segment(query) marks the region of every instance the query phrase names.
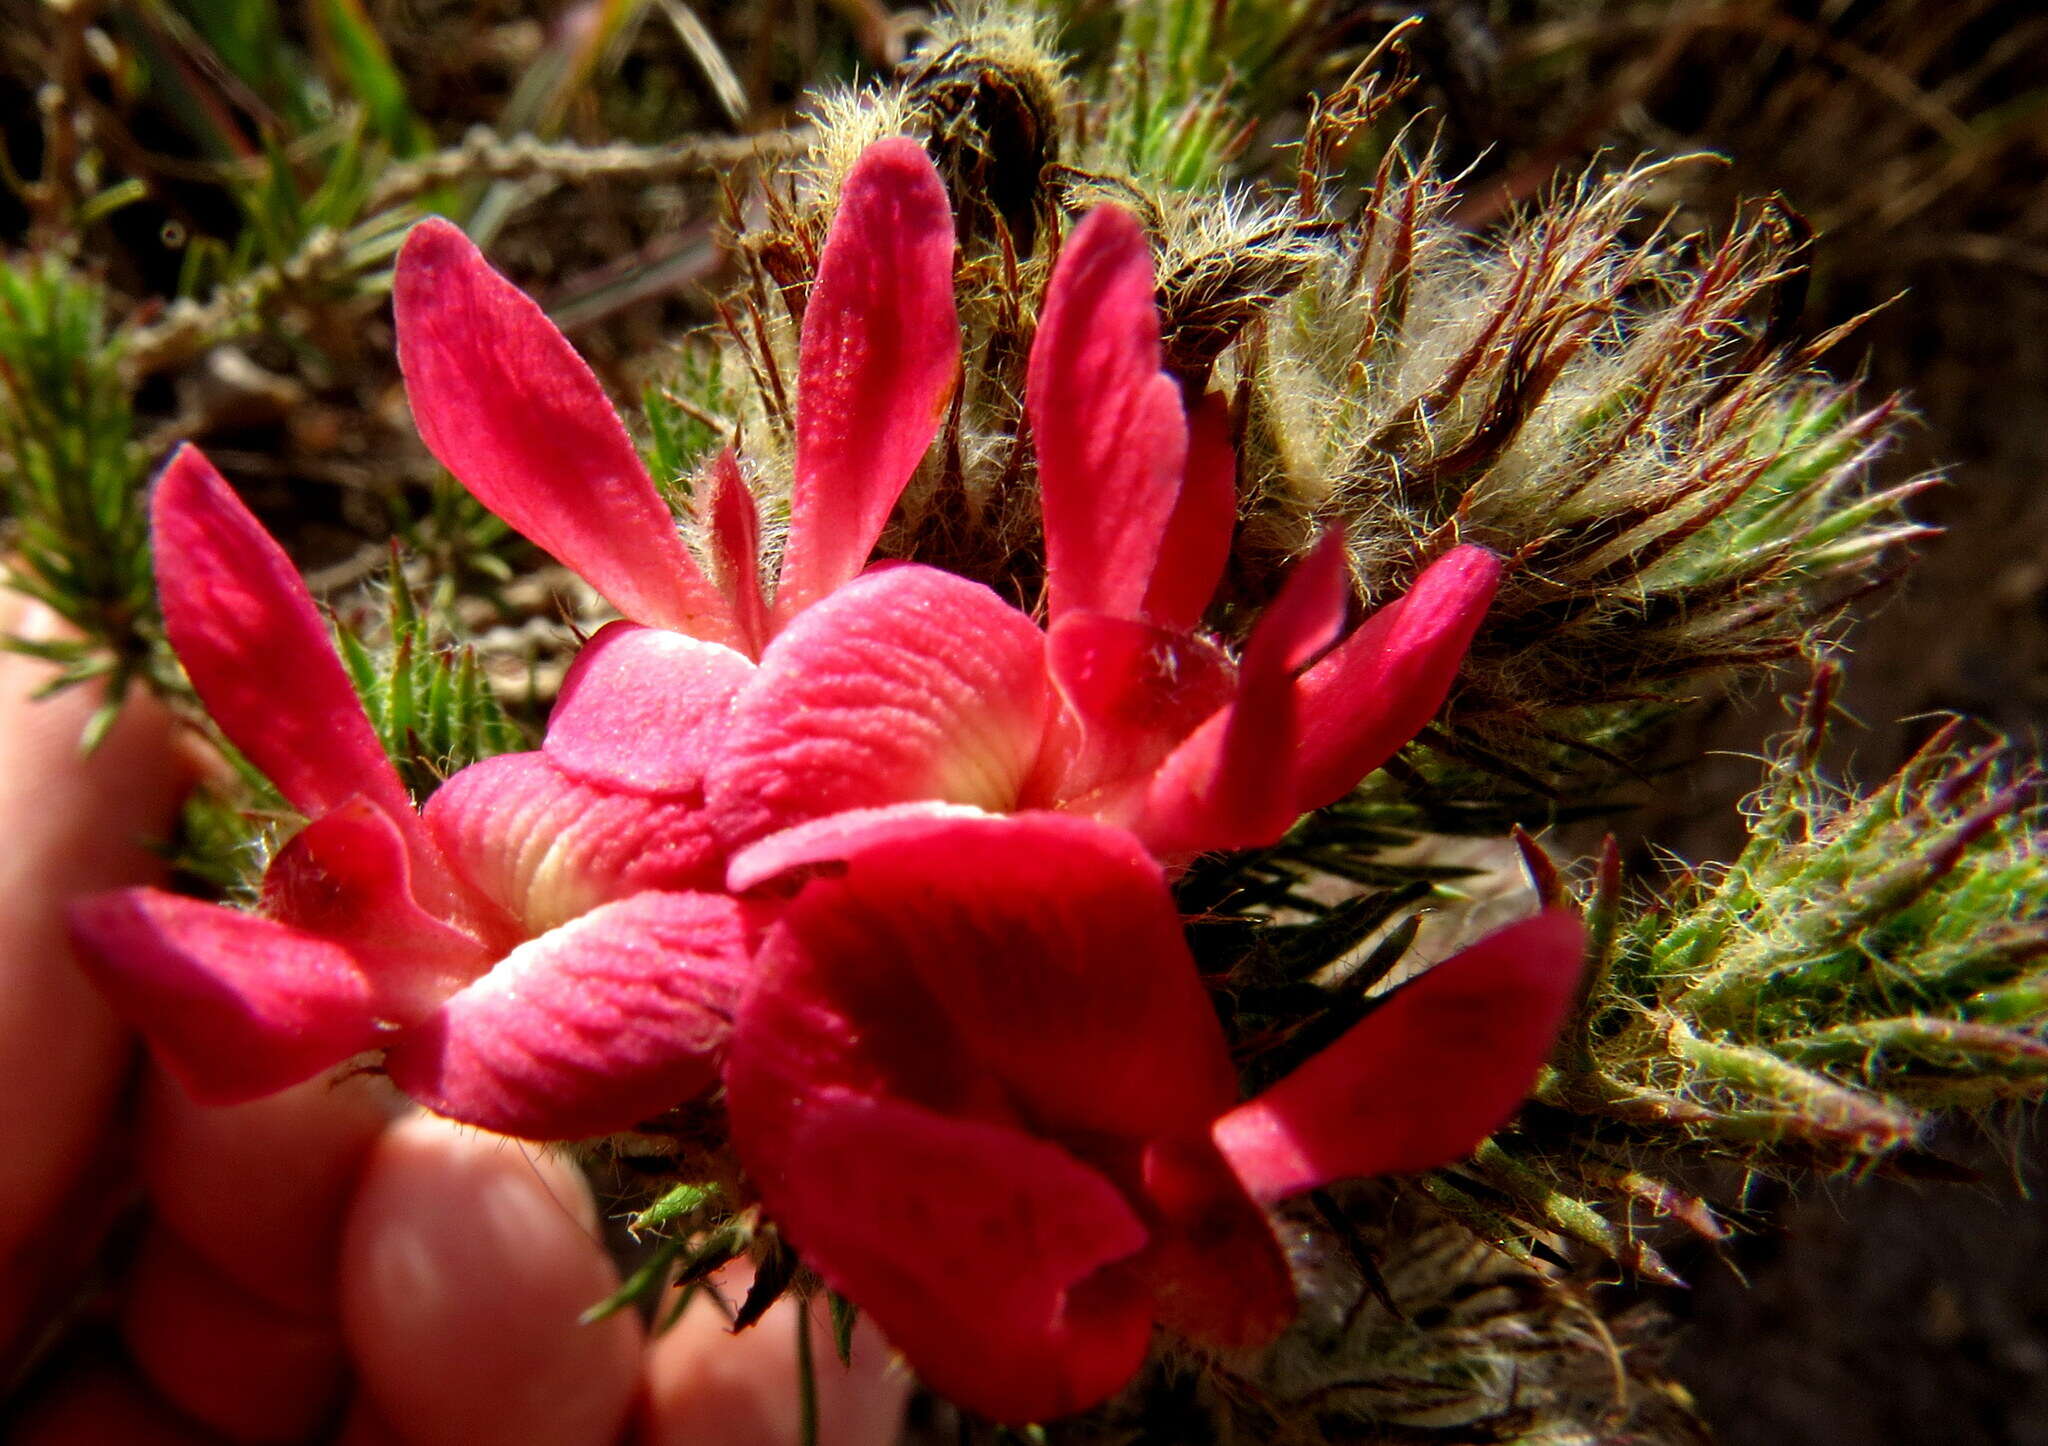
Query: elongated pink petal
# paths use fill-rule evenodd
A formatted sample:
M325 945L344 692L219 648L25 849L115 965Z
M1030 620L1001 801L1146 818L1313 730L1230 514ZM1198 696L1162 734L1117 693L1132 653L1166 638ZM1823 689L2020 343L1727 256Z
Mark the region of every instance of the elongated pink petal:
M1341 530L1332 529L1294 571L1252 632L1241 666L1236 701L1207 721L1163 763L1152 783L1138 831L1156 852L1166 857L1215 849L1260 847L1276 841L1303 811L1294 804L1293 759L1302 722L1294 674L1338 636L1350 594Z
M1364 1021L1273 1087L1218 1120L1212 1133L1223 1153L1254 1196L1269 1202L1337 1180L1423 1171L1461 1158L1506 1121L1527 1093L1552 1045L1578 983L1584 948L1583 925L1570 911L1552 910L1489 935L1397 991Z
M415 902L406 844L386 814L359 796L313 820L280 850L263 876L263 906L269 916L346 948L372 986L379 1015L405 1024L419 1019L490 963L491 954L479 940L454 928Z
M736 699L721 761L707 781L714 826L730 846L738 847L807 819L845 810L921 801L963 803L995 811L1014 806L1036 760L1050 705L1039 632L1029 619L980 585L928 567L909 565L874 571L849 583L793 620L764 652L757 673Z
M1111 1396L1134 1375L1149 1345L1150 1321L1142 1290L1101 1268L1137 1250L1146 1238L1141 1225L1110 1182L1056 1147L1000 1125L947 1118L911 1104L834 1089L802 1093L800 1111L774 1151L762 1152L748 1127L771 1084L751 1067L733 1083L735 1137L773 1219L826 1281L869 1314L927 1385L965 1408L999 1421L1022 1424L1076 1412Z
M196 447L181 446L156 483L151 505L156 577L167 634L203 703L226 735L299 811L314 817L361 794L390 815L402 829L411 829L412 803L380 744L304 583L284 553Z
M576 657L549 721L544 748L550 760L570 776L612 789L673 796L699 795L708 766L718 750L729 707L742 685L754 675L754 666L735 650L676 633L615 623L600 630Z
M1189 434L1185 478L1166 529L1144 601L1144 613L1161 627L1186 631L1196 627L1213 596L1226 567L1235 528L1237 459L1231 435L1229 401L1222 393L1206 393L1187 416Z
M893 508L936 433L956 381L960 342L952 290L954 224L945 189L921 145L905 136L871 144L847 175L805 308L800 341L795 460L789 537L776 606L781 617L790 617L859 572Z
M1179 386L1161 373L1160 330L1150 249L1138 220L1119 207L1105 205L1090 213L1067 240L1054 270L1027 373L1027 409L1037 450L1051 617L1076 609L1135 618L1143 605L1179 495L1189 446Z
M229 1104L254 1099L300 1082L372 1045L377 1038L373 988L357 961L340 945L281 923L151 889L135 889L83 899L71 905L70 922L83 964L115 1007L148 1041L162 1064L203 1104Z
M737 905L722 895L650 892L604 906L517 948L420 1026L403 1033L387 1051L388 1074L410 1096L446 1117L506 1134L542 1140L574 1139L622 1131L697 1096L712 1084L748 961Z
M425 819L458 874L518 922L522 936L539 935L606 903L648 890L718 889L725 853L710 830L698 797L671 798L626 792L570 778L543 752L502 755L464 769L440 788L425 808Z
M722 450L712 466L708 498L704 506L708 528L713 579L724 597L737 632L737 646L751 658L757 658L771 631L759 567L760 524L757 503L743 476L732 447Z
M723 601L692 560L619 418L594 375L536 303L494 270L459 228L436 216L414 226L401 251L393 284L399 360L417 427L428 448L485 506L584 578L628 618L724 642L733 636Z
M1405 596L1379 610L1300 679L1296 700L1302 723L1297 755L1296 804L1302 813L1337 801L1417 734L1442 706L1498 586L1502 570L1499 558L1484 549L1468 545L1455 548L1424 571Z
M1134 620L1070 611L1052 623L1047 635L1047 669L1066 706L1054 742L1041 757L1041 776L1050 801L1095 812L1080 800L1106 785L1155 770L1167 755L1203 722L1232 698L1235 671L1219 647L1197 636Z

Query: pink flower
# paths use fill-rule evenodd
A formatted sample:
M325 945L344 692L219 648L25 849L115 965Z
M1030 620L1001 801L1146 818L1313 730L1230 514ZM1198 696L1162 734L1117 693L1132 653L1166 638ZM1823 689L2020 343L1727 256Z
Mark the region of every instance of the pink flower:
M143 887L78 903L71 920L89 971L196 1099L223 1104L275 1092L374 1047L399 1086L443 1115L508 1133L556 1140L619 1131L709 1087L747 961L738 907L718 889L724 856L701 820L701 762L744 659L675 633L600 634L567 679L543 752L493 759L456 777L418 814L379 743L305 587L287 558L195 448L184 447L166 468L152 500L157 579L168 633L202 700L224 733L309 821L269 863L256 915ZM646 737L649 675L668 680L658 733Z
M1154 1324L1226 1350L1266 1343L1295 1313L1290 1270L1261 1205L1338 1179L1420 1171L1460 1158L1502 1123L1526 1092L1574 990L1582 944L1578 920L1557 910L1500 931L1425 974L1272 1089L1242 1105L1221 1029L1185 945L1162 871L1128 833L1084 819L1045 813L1009 818L895 818L780 858L786 866L832 864L767 913L753 982L736 1020L726 1072L733 1141L768 1211L811 1267L870 1314L934 1389L999 1421L1026 1422L1082 1409L1119 1390L1143 1360Z
M545 316L446 222L425 222L407 242L396 277L401 359L423 437L482 500L579 571L634 620L604 629L576 663L540 751L494 759L459 774L417 815L365 719L309 598L284 557L194 449L172 460L153 500L160 586L171 640L223 730L310 820L274 861L255 917L146 891L88 903L77 922L100 977L202 1098L246 1098L379 1046L395 1080L442 1113L514 1133L560 1137L619 1128L708 1084L743 952L726 886L743 888L876 817L1066 810L1126 826L1162 857L1270 842L1304 809L1333 799L1407 737L1438 705L1498 575L1488 553L1461 547L1331 652L1349 598L1337 538L1326 539L1256 626L1239 662L1193 630L1227 551L1234 508L1231 454L1215 398L1184 419L1178 386L1161 373L1149 254L1135 221L1107 207L1078 227L1058 265L1030 366L1028 401L1040 452L1051 631L976 582L916 564L859 571L935 432L958 370L950 207L924 151L902 137L872 146L850 174L804 311L790 532L772 608L759 590L755 507L729 455L716 468L707 500L710 572L693 560L596 380Z
M824 1277L872 1312L933 1385L988 1415L1021 1421L1083 1408L1129 1379L1156 1324L1222 1348L1265 1342L1292 1316L1293 1285L1263 1206L1336 1178L1423 1169L1461 1155L1502 1121L1529 1083L1569 997L1580 949L1577 921L1554 912L1501 932L1426 975L1281 1084L1243 1105L1218 1021L1184 944L1164 871L1200 850L1262 846L1378 766L1439 707L1500 574L1489 553L1457 547L1341 642L1350 596L1341 537L1324 537L1232 656L1199 628L1229 552L1237 486L1221 399L1184 398L1162 369L1150 254L1135 220L1103 207L1069 237L1050 286L1027 377L1046 537L1046 626L974 581L916 563L862 569L949 404L958 365L951 209L923 150L904 138L871 146L848 177L803 315L789 535L773 600L761 588L757 507L730 453L716 462L703 501L705 566L690 553L595 378L546 318L446 222L422 223L401 254L395 298L407 387L426 443L484 503L585 577L629 619L602 629L575 662L540 748L465 768L417 812L381 749L302 581L197 450L174 456L151 503L168 635L221 730L309 821L272 860L254 915L140 888L84 902L73 922L96 978L198 1098L226 1102L270 1092L373 1049L397 1084L441 1114L511 1134L565 1139L628 1128L726 1079L734 1143L770 1212Z
M879 808L1071 811L1128 827L1164 858L1272 843L1302 812L1335 801L1412 736L1440 706L1500 576L1498 560L1479 548L1457 547L1335 648L1350 597L1339 537L1327 536L1255 628L1239 661L1196 630L1228 555L1237 499L1223 399L1205 396L1187 416L1178 384L1162 372L1150 250L1136 221L1114 206L1097 209L1065 243L1030 359L1027 405L1038 450L1046 551L1048 630L979 583L923 565L861 569L939 426L958 371L951 207L933 166L916 142L898 137L870 146L848 176L803 313L788 540L772 607L760 592L756 506L731 455L718 460L704 504L708 571L690 555L596 380L548 319L445 221L419 225L401 254L395 291L401 361L422 437L484 503L584 577L634 622L730 646L757 662L734 694L716 765L704 773L709 826L735 850L788 828Z

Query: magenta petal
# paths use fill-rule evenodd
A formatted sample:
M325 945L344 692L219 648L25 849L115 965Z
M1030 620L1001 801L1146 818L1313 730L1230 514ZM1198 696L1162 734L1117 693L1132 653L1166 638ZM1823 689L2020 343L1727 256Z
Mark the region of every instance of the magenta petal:
M1457 547L1426 569L1402 598L1381 609L1299 679L1297 697L1302 724L1297 755L1296 804L1303 813L1336 802L1420 731L1442 706L1498 586L1502 570L1500 559L1484 549L1468 545Z
M1043 1128L1129 1138L1198 1134L1237 1097L1221 1029L1195 971L1163 873L1129 833L1057 812L1010 816L908 818L877 814L869 831L843 830L833 851L813 846L806 862L837 861L778 911L761 950L763 972L785 971L788 989L814 999L845 998L848 1013L890 1015L861 1021L876 1067L928 1082L945 1044L919 1025L922 998L947 1021L943 1032L978 1070L1002 1081L1002 1096ZM936 1108L946 1101L907 1082L902 1088Z
M413 896L410 860L404 842L387 815L362 798L355 798L313 820L280 850L263 876L263 907L272 918L346 948L374 987L379 1015L405 1023L423 1016L489 964L490 954L478 941L421 908Z
M1332 641L1342 627L1349 595L1342 531L1333 529L1292 572L1281 592L1256 625L1241 662L1237 700L1209 720L1168 757L1153 780L1138 830L1155 852L1167 857L1216 849L1261 847L1276 841L1303 811L1294 805L1291 771L1301 722L1294 674Z
M1133 620L1072 611L1054 621L1047 634L1047 668L1068 709L1062 718L1057 780L1049 789L1059 802L1071 806L1096 788L1152 770L1200 724L1231 700L1235 671L1217 646L1195 635Z
M1279 594L1261 615L1246 646L1243 672L1247 688L1254 678L1267 687L1270 679L1293 676L1337 640L1343 628L1350 596L1346 551L1342 526L1332 527L1292 570Z
M700 1094L712 1084L748 961L737 904L721 895L650 892L604 906L517 948L420 1026L403 1033L387 1052L388 1074L410 1096L446 1117L506 1134L542 1140L576 1139L626 1130Z
M270 920L150 889L133 889L79 900L70 907L70 925L85 968L120 1013L143 1034L164 1066L203 1104L228 1104L250 1100L298 1083L371 1046L376 1041L374 990L355 959L341 945Z
M788 901L764 906L755 984L736 1024L726 1082L736 1144L769 1209L811 1263L874 1315L927 1381L968 1406L1010 1420L1081 1408L1117 1387L1136 1365L1155 1292L1194 1319L1207 1292L1178 1273L1250 1270L1260 1331L1269 1323L1276 1252L1241 1190L1220 1168L1188 1189L1142 1176L1144 1143L1157 1138L1200 1141L1237 1092L1222 1033L1187 951L1161 870L1126 832L1060 813L918 819L877 812L866 831L816 825L803 861L824 864ZM1205 1259L1195 1236L1221 1219L1225 1226ZM1138 1254L1157 1218L1166 1250Z
M956 381L960 342L952 291L954 227L948 196L930 160L916 140L896 136L870 145L847 175L806 304L801 330L790 532L777 601L779 615L791 616L856 574L864 564L901 493L936 433Z
M1237 459L1232 440L1229 401L1222 393L1207 393L1187 416L1189 434L1185 478L1166 529L1144 603L1145 614L1163 627L1185 631L1195 628L1212 597L1226 567L1235 528Z
M167 633L202 701L224 733L300 812L315 817L361 794L389 814L401 828L411 828L412 803L375 734L305 584L284 553L196 447L181 446L157 481L151 504L156 579Z
M1029 619L979 584L928 567L907 565L864 574L796 617L764 652L758 671L736 699L721 761L708 780L710 805L719 834L734 848L811 818L850 809L923 801L963 803L995 811L1013 807L1035 763L1051 702L1042 659L1043 637Z
M1156 1320L1174 1333L1218 1348L1235 1350L1265 1345L1279 1335L1296 1314L1297 1298L1291 1271L1265 1212L1255 1203L1207 1135L1195 1138L1156 1141L1143 1151L1140 1168L1143 1215L1150 1237L1147 1250L1131 1268L1152 1288Z
M872 1317L926 1385L969 1410L1005 1423L1038 1421L1084 1409L1120 1390L1143 1361L1150 1339L1149 1312L1142 1293L1100 1268L1132 1253L1146 1240L1142 1225L1109 1182L1064 1151L1008 1127L947 1118L910 1104L833 1089L804 1093L789 1132L764 1152L748 1128L772 1083L748 1068L731 1085L736 1141L771 1214L811 1267Z
M1569 911L1554 910L1493 933L1399 989L1367 1019L1264 1093L1219 1119L1212 1134L1251 1194L1269 1202L1340 1179L1419 1172L1462 1158L1509 1118L1533 1084L1578 985L1584 946L1582 923Z
M1038 458L1051 617L1076 609L1135 618L1144 603L1179 494L1189 437L1178 386L1161 372L1160 324L1154 298L1153 262L1143 229L1127 211L1106 204L1091 212L1067 239L1055 268L1028 365L1027 407Z
M730 648L672 632L614 622L599 631L578 654L551 715L544 744L547 757L568 775L610 788L653 794L696 794L718 748L730 704L743 683L753 677L754 665Z
M484 505L584 578L626 617L723 641L732 635L723 602L696 566L608 398L592 372L535 302L491 268L460 228L435 216L414 226L399 257L394 286L399 359L417 427L428 448Z
M791 871L821 864L836 864L855 852L885 844L889 838L923 838L933 820L985 818L993 816L967 805L921 802L876 808L845 810L782 830L746 847L730 861L725 886L735 892L745 892Z
M695 798L673 800L610 789L569 777L543 752L496 756L460 771L438 790L425 809L425 819L455 870L476 890L516 919L524 936L541 934L603 904L651 889L678 890L718 888L724 855Z
M712 467L706 519L714 581L725 598L737 631L739 647L750 657L758 657L770 631L759 566L760 523L757 503L743 476L731 446L721 451Z

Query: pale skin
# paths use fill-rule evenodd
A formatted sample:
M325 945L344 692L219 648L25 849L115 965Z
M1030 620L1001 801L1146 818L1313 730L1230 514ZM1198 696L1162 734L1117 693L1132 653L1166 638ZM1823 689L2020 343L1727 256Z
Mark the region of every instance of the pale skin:
M160 707L138 696L98 752L82 760L76 741L96 701L83 690L32 703L46 665L0 655L0 1154L0 1380L84 1297L89 1328L49 1357L7 1438L20 1444L330 1442L351 1446L455 1446L504 1440L539 1446L771 1446L798 1438L794 1304L784 1302L757 1329L733 1337L708 1300L654 1341L629 1312L586 1327L576 1317L618 1282L597 1241L597 1206L569 1159L414 1113L376 1077L316 1081L248 1106L201 1108L152 1065L75 967L63 935L62 904L80 893L153 880L161 870L145 841L164 838L194 771L190 746ZM840 1446L880 1446L896 1437L909 1382L865 1331L847 1371L815 1328L822 1441ZM52 621L11 593L0 593L0 632L48 634ZM126 1262L107 1292L81 1295L97 1258Z

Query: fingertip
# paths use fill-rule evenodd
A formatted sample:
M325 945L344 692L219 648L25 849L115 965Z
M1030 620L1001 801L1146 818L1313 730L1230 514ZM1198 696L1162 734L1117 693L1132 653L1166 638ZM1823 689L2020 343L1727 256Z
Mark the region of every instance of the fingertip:
M588 1188L574 1165L527 1144L418 1115L391 1127L371 1152L343 1233L340 1284L343 1329L369 1402L386 1422L401 1422L413 1446L512 1438L534 1446L581 1446L612 1440L626 1419L638 1387L639 1323L629 1312L582 1325L581 1313L617 1288L616 1272L596 1241L596 1213Z
M161 855L151 846L169 831L179 802L197 775L169 709L139 686L123 700L111 730L88 752L83 747L87 729L105 700L105 689L91 683L39 697L55 675L51 666L33 657L0 653L0 736L8 740L6 767L0 771L0 819L7 820L12 848L4 868L69 893L147 880L162 873ZM46 606L0 589L0 635L47 643L67 637L67 629Z
M103 694L90 685L36 698L53 674L48 664L17 654L0 654L0 878L0 1071L0 1235L0 1350L14 1334L25 1302L39 1299L53 1265L42 1234L104 1147L110 1114L130 1059L128 1035L74 962L64 921L65 903L83 893L150 880L161 872L161 858L147 843L167 835L190 774L174 755L172 722L163 707L139 691L125 702L111 732L89 756L79 746ZM50 611L0 587L0 634L47 640L64 632Z
M221 1446L221 1439L182 1418L126 1370L102 1361L74 1370L15 1419L5 1439L13 1446L104 1446L117 1442L125 1446Z
M343 1221L354 1187L373 1146L403 1105L401 1098L379 1077L360 1075L342 1080L316 1079L261 1100L225 1107L197 1105L167 1074L150 1070L141 1113L141 1171L157 1217L218 1270L251 1294L289 1311L333 1313Z
M800 1392L796 1345L797 1301L785 1297L754 1326L735 1335L714 1300L701 1297L647 1352L647 1383L635 1438L636 1446L787 1446L800 1438ZM898 1439L913 1382L877 1331L864 1318L857 1324L848 1365L840 1363L823 1300L813 1301L808 1318L820 1446L887 1446ZM713 1279L723 1295L734 1300L745 1293L749 1274L729 1268Z
M346 1375L339 1331L332 1321L287 1314L242 1290L160 1225L148 1233L130 1276L121 1310L122 1333L137 1367L163 1398L192 1419L239 1442L288 1442L312 1439L337 1411Z

